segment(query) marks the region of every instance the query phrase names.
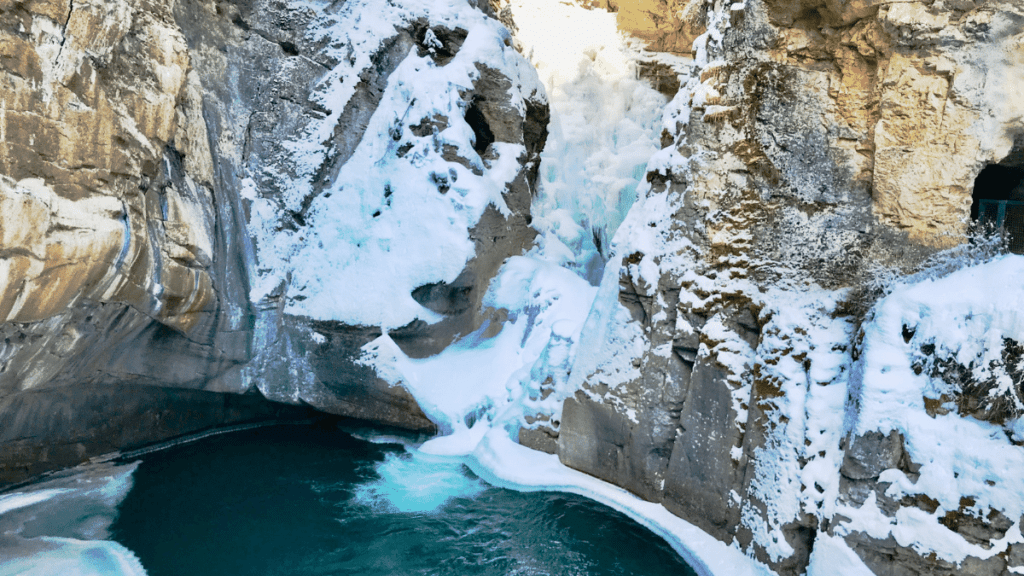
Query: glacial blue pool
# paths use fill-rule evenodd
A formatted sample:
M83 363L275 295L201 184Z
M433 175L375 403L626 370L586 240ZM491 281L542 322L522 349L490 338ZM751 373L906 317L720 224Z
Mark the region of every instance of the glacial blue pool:
M461 464L407 450L401 444L372 443L334 429L282 426L225 434L146 455L133 474L134 485L121 504L109 536L135 553L150 576L304 575L597 575L678 576L695 574L662 540L619 512L578 496L547 492L520 493L487 485Z

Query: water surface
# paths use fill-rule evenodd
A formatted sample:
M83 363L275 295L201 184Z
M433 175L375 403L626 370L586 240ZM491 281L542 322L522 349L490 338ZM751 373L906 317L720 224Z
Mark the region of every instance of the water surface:
M313 575L693 575L693 571L660 539L621 513L576 495L545 492L522 493L488 486L460 464L411 452L396 444L374 444L335 430L286 426L226 434L147 455L134 473L134 483L111 530L113 538L136 553L150 576Z

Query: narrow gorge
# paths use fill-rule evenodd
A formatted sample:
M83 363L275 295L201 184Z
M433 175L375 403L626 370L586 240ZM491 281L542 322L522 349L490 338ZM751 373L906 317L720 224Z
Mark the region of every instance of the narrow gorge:
M24 527L68 502L85 502L109 524L131 488L134 466L105 468L112 457L129 461L155 444L268 423L299 422L404 431L405 464L460 468L494 487L579 494L625 514L661 538L700 575L1001 576L1024 573L1024 203L1024 4L1019 0L234 0L0 0L0 490L0 574L46 574L47 553L86 558L86 541L107 539L106 529L68 536ZM122 543L113 545L120 575L147 573ZM58 471L89 463L79 482Z

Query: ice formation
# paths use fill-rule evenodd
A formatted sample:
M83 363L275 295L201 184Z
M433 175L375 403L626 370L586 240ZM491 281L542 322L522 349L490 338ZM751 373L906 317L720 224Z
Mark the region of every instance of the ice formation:
M546 414L556 418L563 399L575 391L568 381L582 329L599 289L613 237L634 200L649 157L659 148L660 112L666 99L637 77L638 48L627 41L617 29L613 14L566 4L521 1L510 6L522 32L517 38L543 81L552 110L552 130L542 156L540 188L533 204L534 225L540 232L535 248L523 256L510 258L494 280L483 304L510 312L500 335L486 340L470 334L435 357L411 360L385 335L364 348L364 361L392 383L405 385L445 434L464 434L477 440L483 429L473 424L507 428L513 435L527 415ZM548 378L555 393L542 395L538 386ZM472 441L460 442L464 451L472 448Z
M649 158L660 149L660 120L665 98L637 75L638 47L618 31L614 14L563 3L516 0L509 5L519 29L516 36L545 86L552 110L549 139L542 155L540 195L532 206L536 226L542 233L537 258L575 270L594 284L599 283L613 236L637 197L637 188L645 173Z
M525 100L543 91L532 69L509 44L509 31L465 2L412 1L380 11L367 0L344 3L337 14L324 13L319 33L327 44L326 51L341 64L322 78L314 96L331 114L314 123L300 141L289 143L295 174L263 176L279 178L286 193L282 198L253 197L251 230L255 236L260 266L251 298L256 302L284 286L286 312L321 320L335 320L357 325L397 328L418 319L433 323L441 317L417 303L410 295L417 286L454 280L474 254L474 245L467 234L490 204L507 213L502 194L506 183L515 177L522 146L498 142L491 144L498 156L485 161L474 148L475 136L465 117L463 93L471 91L484 66L508 72L522 83L511 86L511 104L525 114ZM455 57L441 68L430 57L411 52L389 77L387 86L359 144L334 180L318 195L310 188L329 151L320 143L329 140L373 53L397 28L419 18L469 31ZM474 166L448 162L432 151L451 145ZM420 137L410 129L417 119L436 119L443 125ZM300 213L305 224L299 231L281 228L283 213ZM409 150L399 150L399 140L413 144ZM326 8L318 4L310 8L323 13Z
M510 258L492 283L484 305L508 310L508 320L498 335L488 340L475 333L459 340L439 355L424 359L408 358L386 334L364 347L363 361L392 383L407 387L430 418L438 424L443 434L410 451L411 462L427 453L465 464L490 483L521 490L563 490L590 497L627 514L663 537L701 574L768 574L765 568L655 504L648 503L622 489L563 466L556 457L526 449L513 442L518 430L527 424L526 416L545 415L557 421L563 400L579 389L580 379L594 367L621 371L624 377L636 370L632 365L612 366L624 357L619 348L630 345L629 313L617 302L620 253L614 248L619 227L643 232L645 225L622 226L627 217L638 222L648 215L669 218L657 199L633 205L643 192L648 160L660 149L661 113L667 100L636 75L640 50L618 31L614 15L564 3L516 0L509 6L520 29L517 39L544 83L552 113L550 135L542 156L540 187L531 210L539 235L535 248L523 256ZM389 488L375 487L378 495L402 489L401 482L392 481ZM620 316L614 330L607 330L606 315ZM407 495L390 498L391 506L399 507Z
M693 247L683 238L664 235L678 198L650 194L644 174L699 161L658 143L662 128L674 135L702 107L705 117L722 112L711 87L691 73L671 103L636 76L639 49L620 35L613 14L562 2L511 0L522 55L510 48L513 38L500 24L459 0L412 0L378 11L370 0L350 0L332 13L316 2L308 7L323 14L317 33L338 65L321 80L316 97L328 113L301 140L287 143L294 173L262 175L282 182L282 198L259 197L251 180L242 194L252 202L251 230L259 253L252 300L282 293L288 314L382 328L383 335L363 348L362 361L387 380L408 389L443 434L379 465L380 481L364 485L357 499L386 510L429 511L453 497L475 494L481 485L458 472L463 463L488 482L523 490L563 490L586 495L633 517L667 540L702 574L767 574L763 566L654 504L514 443L528 416L557 420L563 400L577 392L588 375L598 374L611 386L637 378L641 330L617 299L622 258L635 251L663 255L626 266L634 280L655 286L668 272L708 294L741 293L759 305L764 326L756 349L711 318L704 329L718 344L700 348L742 375L755 366L778 386L769 441L757 450L750 492L766 509L745 505L740 522L773 560L792 554L781 529L803 513L832 520L839 536L857 531L954 562L971 555L985 559L1024 539L1018 521L993 542L971 543L939 521L948 512L979 516L995 511L1015 520L1024 512L1024 459L1014 447L1024 440L1024 405L1013 387L1020 360L1008 361L1003 351L1024 339L1024 258L1008 257L938 278L916 278L894 287L863 324L857 360L849 344L858 340L851 320L832 314L845 293L804 286L763 291L744 279L723 274L713 281L694 275L687 260ZM553 115L532 212L539 235L533 250L505 261L483 304L509 313L498 335L485 338L486 326L429 358L407 357L386 332L416 320L435 323L440 316L411 299L415 287L454 280L475 252L467 233L489 206L506 212L501 192L516 170L522 146L495 143L493 159L479 156L461 95L479 76L478 64L512 72L511 102L522 109L527 98L547 96ZM0 498L0 574L59 569L62 574L145 573L128 550L104 539L113 509L130 485L130 468L81 486L51 483ZM443 68L413 52L397 66L354 154L319 196L308 186L326 159L324 146L380 40L399 25L424 17L468 32L461 48ZM933 513L905 507L890 518L878 507L874 494L860 507L838 501L843 439L849 431L901 434L917 477L895 468L882 472L888 497L923 496L937 503ZM956 363L993 384L987 394L1006 403L1012 417L1002 424L956 415L956 387L927 368L937 362ZM807 575L863 576L871 573L840 537L818 534ZM712 12L709 30L695 44L693 67L714 68L708 56L737 5ZM454 146L473 166L451 165L426 152L441 145ZM751 381L736 378L732 409L744 419ZM427 135L411 134L406 118L443 118L446 122ZM284 212L302 214L301 231L280 226ZM428 29L424 45L435 48L437 39ZM414 143L399 154L398 140ZM61 514L77 509L74 522Z
M0 574L24 576L145 576L146 572L134 554L122 545L110 540L108 530L117 513L117 507L132 487L132 475L137 465L117 465L105 463L87 465L62 473L47 481L0 496Z

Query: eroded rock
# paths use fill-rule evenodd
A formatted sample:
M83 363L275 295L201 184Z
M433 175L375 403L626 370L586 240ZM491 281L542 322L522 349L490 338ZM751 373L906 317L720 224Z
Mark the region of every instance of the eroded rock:
M445 67L458 53L469 31L420 18L408 18L363 61L344 62L330 49L331 36L314 30L335 16L281 3L190 0L160 5L134 0L109 3L0 3L0 332L0 397L5 403L0 418L21 418L27 393L52 389L70 407L79 389L127 383L234 393L259 392L277 402L307 404L328 412L420 430L435 428L403 388L389 384L358 363L360 347L381 334L379 328L311 320L286 313L282 291L272 291L254 305L250 293L261 264L248 227L256 197L281 204L280 230L303 231L312 202L326 190L359 142L393 71L412 53ZM526 153L503 161L520 167L508 180L502 212L491 207L468 233L476 254L457 281L427 287L418 296L448 319L432 325L414 324L393 333L411 355L429 355L501 314L480 307L481 296L503 260L531 243L529 207L548 118L542 94L523 109L509 103L507 73L484 67L461 96L478 115L491 140L476 134L477 157L498 161L490 142L521 144ZM307 136L309 128L335 112L339 107L323 163L307 175L289 146ZM360 80L346 104L326 101L319 95L337 66L357 66ZM99 449L129 444L127 435L108 441L100 433L75 454L84 459ZM451 162L481 170L480 161L454 145L436 151ZM58 427L35 442L66 442L66 431ZM152 442L173 431L146 434L141 425L130 436ZM435 183L440 194L453 185L447 173ZM151 405L180 406L157 394ZM48 467L73 463L64 457L46 460ZM293 184L304 179L303 194L294 195ZM213 414L203 425L231 419Z
M795 1L707 4L703 25L713 32L696 40L694 68L665 112L674 127L663 136L664 149L648 166L649 189L630 213L617 238L620 310L600 318L626 342L596 350L628 357L599 363L578 380L588 400L568 399L558 435L562 462L616 483L667 508L727 542L736 541L783 575L803 572L818 532L840 523L834 502L876 503L883 514L895 515L902 507L929 508L928 501L885 496L893 477L918 478L922 463L912 462L897 432L845 436L841 416L857 393L855 306L832 297L814 302L815 294L859 285L872 269L912 270L937 250L966 242L975 177L989 164L1014 162L1023 107L1019 95L1004 94L1004 78L1016 78L1022 23L1020 7L1009 3L955 4ZM940 574L949 566L894 542L849 535L848 542L878 574ZM1005 522L984 512L955 513L948 521L967 541L988 542ZM968 558L960 568L967 573L1000 573L1004 560ZM656 467L634 437L660 438ZM951 398L929 400L936 415L960 408ZM963 401L965 412L988 418L989 408ZM667 49L653 36L640 32L653 50ZM660 9L635 3L646 19ZM620 26L627 30L627 8L619 6ZM591 431L601 421L609 429Z

